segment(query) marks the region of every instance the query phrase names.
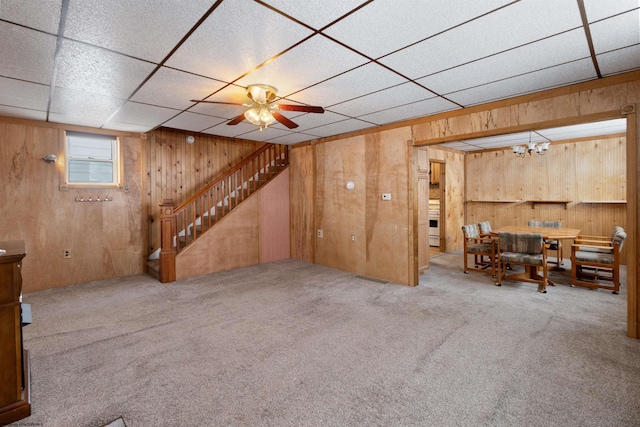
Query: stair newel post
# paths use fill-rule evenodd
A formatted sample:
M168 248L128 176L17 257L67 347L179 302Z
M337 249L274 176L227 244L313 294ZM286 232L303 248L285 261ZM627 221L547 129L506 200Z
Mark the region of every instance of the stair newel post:
M162 283L172 282L176 280L175 255L176 257L173 241L175 235L176 225L176 219L174 213L175 204L173 199L163 199L161 206L161 241L160 264L159 278Z

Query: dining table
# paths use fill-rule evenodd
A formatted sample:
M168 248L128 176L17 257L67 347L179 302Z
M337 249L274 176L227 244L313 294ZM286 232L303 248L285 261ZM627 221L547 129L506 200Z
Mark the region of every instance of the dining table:
M498 236L500 232L516 233L523 234L541 234L544 240L554 240L573 239L577 238L581 231L580 229L557 227L544 227L522 226L515 225L511 226L504 226L494 229L491 234ZM524 273L523 277L528 276L531 278L539 278L536 267L530 267L528 272ZM565 271L565 269L559 266L557 266L547 270L558 271ZM554 282L548 279L547 279L550 285L555 286Z
M543 239L548 240L574 239L580 234L581 230L579 229L559 227L543 227L521 226L513 225L515 226L503 226L492 230L492 233L496 234L503 232L526 234L542 234Z

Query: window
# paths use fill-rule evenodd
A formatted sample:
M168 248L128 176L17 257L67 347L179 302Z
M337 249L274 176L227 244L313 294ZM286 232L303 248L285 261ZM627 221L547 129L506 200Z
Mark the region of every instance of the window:
M114 136L67 131L66 136L66 173L65 180L68 186L106 188L119 186L120 180L119 155L118 138Z

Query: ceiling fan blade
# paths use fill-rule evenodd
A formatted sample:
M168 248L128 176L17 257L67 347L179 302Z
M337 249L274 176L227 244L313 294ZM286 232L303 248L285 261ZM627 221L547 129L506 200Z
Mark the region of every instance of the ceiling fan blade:
M230 125L236 125L243 121L245 118L244 113L237 116L225 124Z
M314 113L324 113L324 109L322 107L316 106L297 105L285 104L280 104L273 106L280 110L289 111L294 111Z
M296 128L299 126L298 125L278 112L272 112L272 116L279 122L286 126L286 127L290 129Z
M238 103L222 102L218 101L198 100L190 100L190 102L201 103L217 104L226 105L242 106L245 104Z

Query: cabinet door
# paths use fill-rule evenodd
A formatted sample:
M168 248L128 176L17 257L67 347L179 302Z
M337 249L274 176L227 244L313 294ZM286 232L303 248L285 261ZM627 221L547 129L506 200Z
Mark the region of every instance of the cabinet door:
M0 407L4 407L21 400L21 379L20 328L20 307L16 291L20 285L20 272L17 263L0 263L0 368L2 383L0 390Z
M431 169L430 178L430 183L433 184L439 184L440 182L440 177L441 167L440 163L430 163L430 171Z

